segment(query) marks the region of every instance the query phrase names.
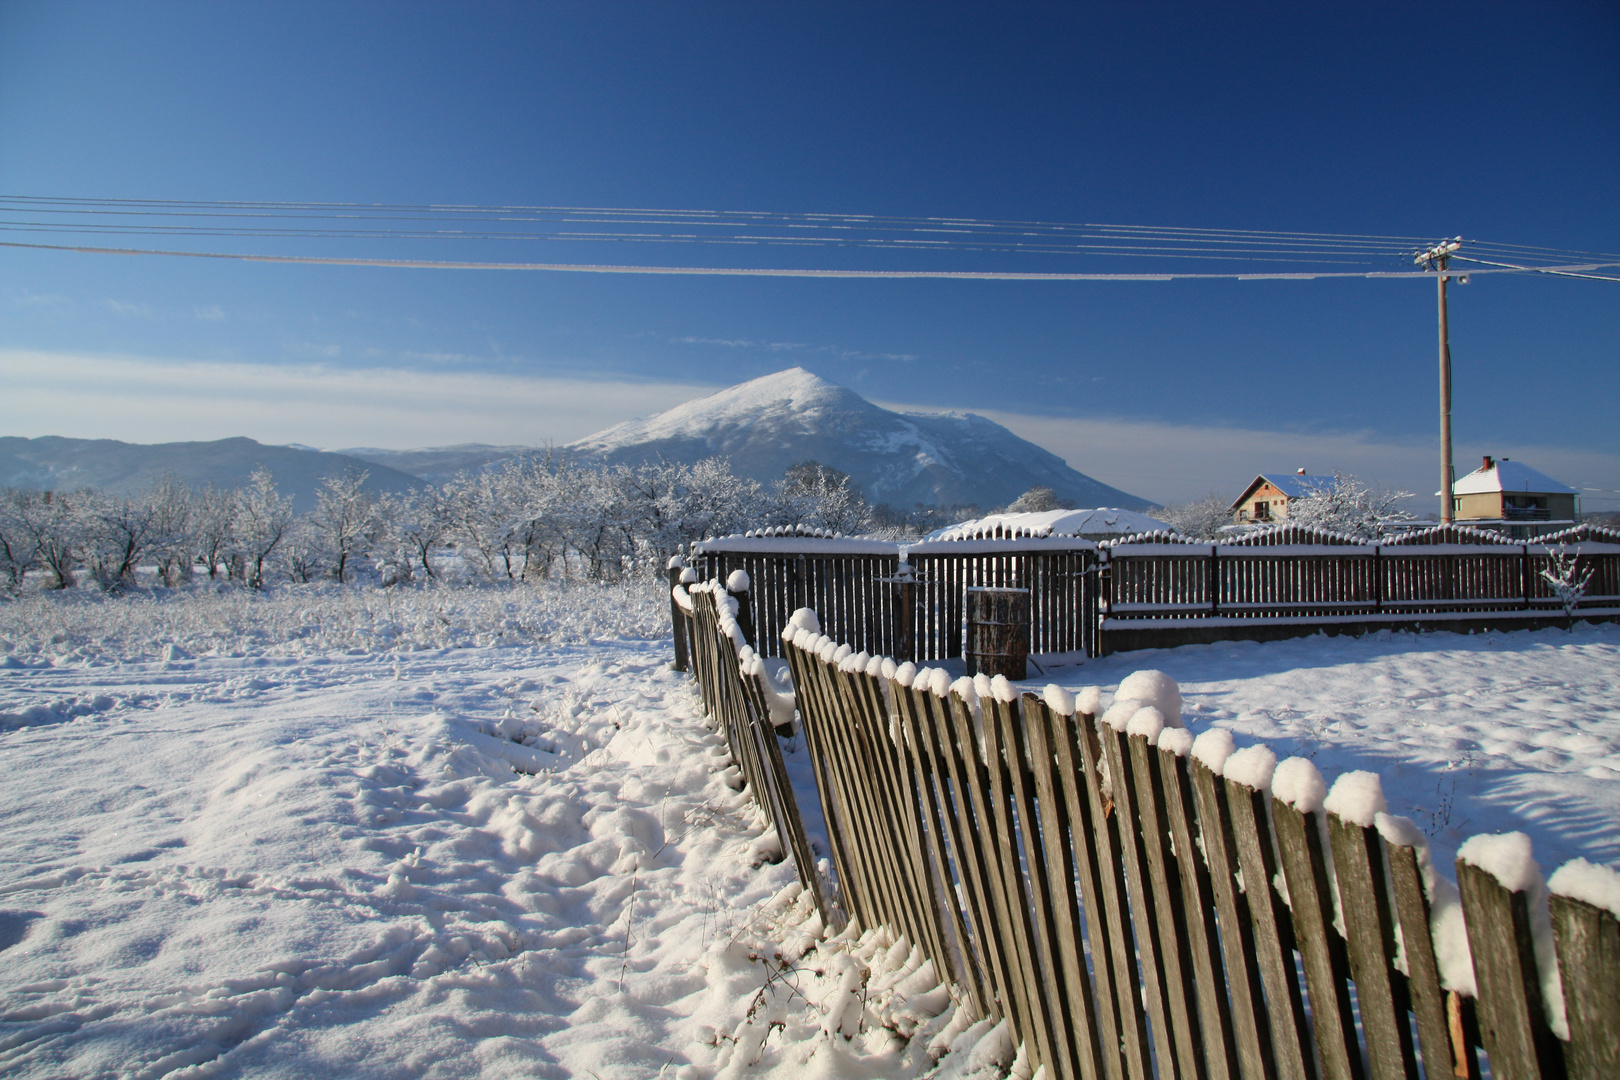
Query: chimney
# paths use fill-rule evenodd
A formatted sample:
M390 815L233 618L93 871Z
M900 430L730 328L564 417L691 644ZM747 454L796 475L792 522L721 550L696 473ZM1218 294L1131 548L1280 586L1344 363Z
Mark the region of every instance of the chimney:
M1306 469L1302 467L1298 469L1296 474L1302 476L1307 474Z
M1486 454L1483 459L1482 471L1489 471L1493 469L1495 465L1492 457Z

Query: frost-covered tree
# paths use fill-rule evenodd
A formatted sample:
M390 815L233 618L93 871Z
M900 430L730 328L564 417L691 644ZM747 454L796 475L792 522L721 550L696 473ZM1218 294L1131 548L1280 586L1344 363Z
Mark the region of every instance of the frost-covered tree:
M272 475L267 470L259 469L251 475L248 485L237 493L231 536L229 561L234 575L252 588L263 588L271 558L286 539L294 519L291 499L281 496L276 489Z
M379 529L375 498L363 488L370 472L352 468L343 474L326 477L317 489L315 509L308 517L310 538L313 542L315 559L340 583L348 580L351 564L368 553Z
M157 563L161 579L169 586L176 586L190 579L194 562L193 516L195 511L195 500L188 486L170 473L158 477L144 496L152 512L148 545L150 556Z
M1211 492L1202 498L1185 503L1171 505L1153 510L1152 516L1164 521L1183 535L1200 539L1214 539L1223 527L1231 524L1231 512L1226 497L1216 492Z
M1355 475L1335 472L1331 481L1306 482L1304 496L1289 500L1288 523L1339 532L1370 540L1384 536L1393 524L1414 520L1414 516L1400 507L1402 502L1413 497L1411 492L1371 487Z
M232 526L236 517L238 492L231 490L222 491L211 485L191 493L189 520L190 561L204 565L210 579L214 579L229 557L232 544Z
M31 493L9 488L0 493L0 586L13 593L20 588L28 569L33 565L37 546L22 519L22 505Z
M871 509L847 473L811 460L791 466L777 484L773 525L805 524L846 534L863 532L871 522Z
M432 486L425 486L399 494L386 494L379 499L377 514L383 525L379 541L388 583L413 580L418 568L430 579L438 580L439 574L432 561L432 552L443 546L450 531L450 521L443 489Z
M1060 504L1053 490L1049 487L1038 485L1027 490L1005 508L1004 513L1020 513L1043 512L1060 508Z
M147 552L152 536L154 505L149 492L132 495L115 495L103 492L85 492L80 495L79 514L82 522L85 557L95 578L106 589L117 589L135 583L137 566Z
M25 492L15 503L16 520L27 545L32 547L35 560L51 575L51 588L69 589L75 583L74 572L82 561L85 538L84 522L79 512L77 497L63 496L54 492Z

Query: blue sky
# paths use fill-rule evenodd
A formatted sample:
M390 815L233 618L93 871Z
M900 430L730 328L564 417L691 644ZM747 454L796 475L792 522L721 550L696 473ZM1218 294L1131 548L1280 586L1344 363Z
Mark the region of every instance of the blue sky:
M0 3L0 194L60 197L753 210L1467 238L1584 251L1620 251L1620 9L1611 4L1111 5L738 4L310 5ZM1106 482L1161 501L1238 488L1257 471L1340 468L1428 494L1437 476L1434 284L1408 280L1057 282L685 278L259 264L0 249L0 433L165 440L235 436L329 446L564 441L707 390L797 364L891 406L975 410L1002 421ZM1620 508L1620 283L1503 275L1452 288L1458 458L1464 472L1481 452L1520 458L1587 491L1587 506ZM214 238L207 249L454 259L958 269L1082 269L1064 257L992 252L943 256L591 243Z

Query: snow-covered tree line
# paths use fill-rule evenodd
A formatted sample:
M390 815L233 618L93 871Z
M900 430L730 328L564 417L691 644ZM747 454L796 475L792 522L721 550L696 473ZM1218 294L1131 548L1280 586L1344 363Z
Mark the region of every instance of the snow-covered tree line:
M868 525L871 511L843 473L807 461L769 487L734 473L727 461L717 457L691 464L581 465L553 455L538 455L401 493L375 493L365 488L366 472L327 478L319 487L313 509L300 515L263 470L238 489L192 488L171 477L159 479L143 492L122 495L88 489L70 493L9 489L0 494L0 588L16 591L31 570L59 588L88 577L112 590L135 582L138 568L156 568L161 581L173 585L204 575L259 587L271 580L349 580L374 573L384 583L466 576L518 580L571 577L610 579L661 568L670 553L691 540L750 528L801 523L849 534Z

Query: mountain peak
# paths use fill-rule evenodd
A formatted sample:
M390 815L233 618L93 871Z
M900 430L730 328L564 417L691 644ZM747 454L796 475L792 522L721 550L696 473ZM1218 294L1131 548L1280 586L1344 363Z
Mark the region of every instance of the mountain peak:
M652 416L625 422L571 444L567 449L586 460L630 463L653 460L693 461L712 456L729 457L736 471L765 483L778 479L789 466L812 459L849 474L871 500L907 508L916 502L949 505L1001 506L1035 485L1048 486L1070 507L1118 506L1145 510L1146 501L1103 484L1072 469L1059 458L985 418L971 414L903 414L884 409L800 366L747 381Z

